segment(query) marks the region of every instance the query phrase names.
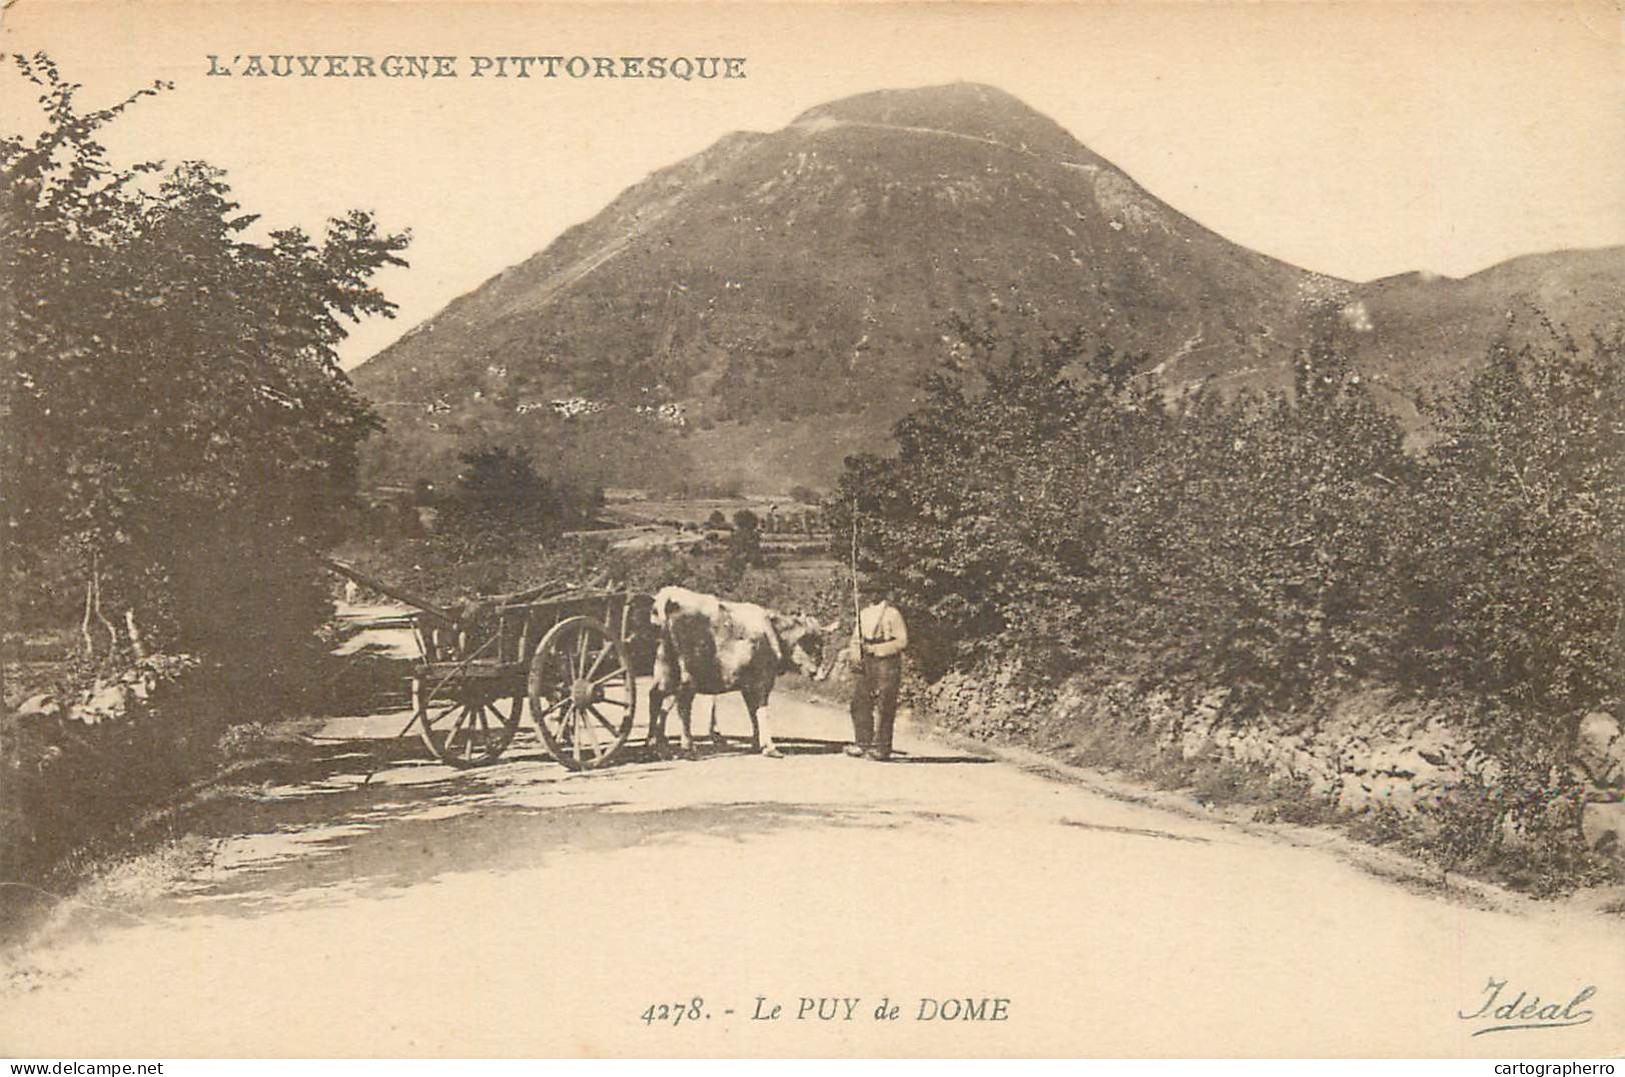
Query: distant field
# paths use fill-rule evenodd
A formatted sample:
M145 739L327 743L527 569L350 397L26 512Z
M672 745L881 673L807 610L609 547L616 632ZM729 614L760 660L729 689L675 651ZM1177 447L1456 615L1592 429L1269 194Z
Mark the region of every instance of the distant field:
M653 523L668 523L701 525L718 511L729 521L741 510L749 510L757 516L765 533L770 534L778 530L801 530L800 522L809 516L816 522L817 507L792 501L786 498L741 497L709 499L653 498L649 499L612 499L605 504L601 515L607 520L634 526Z
M726 532L704 530L704 524L717 512L730 522L740 510L750 510L763 522L762 549L776 564L798 576L826 574L837 563L828 559L829 533L817 528L816 508L784 499L756 497L693 499L663 498L646 499L619 497L607 502L600 516L612 528L582 535L620 549L683 548L699 554L713 553L720 555L726 550Z
M635 524L654 523L672 520L682 523L701 524L715 511L719 511L730 520L735 512L747 508L761 516L765 511L768 504L740 497L738 499L660 499L611 501L604 506L602 515L606 518Z
M822 579L832 574L846 571L845 563L826 557L788 557L777 562L776 566L786 578L806 580Z

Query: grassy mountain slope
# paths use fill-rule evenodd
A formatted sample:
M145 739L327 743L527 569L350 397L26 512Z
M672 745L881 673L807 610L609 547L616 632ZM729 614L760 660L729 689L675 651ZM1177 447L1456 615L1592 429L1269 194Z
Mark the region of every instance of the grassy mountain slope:
M944 329L955 314L1004 318L1036 331L1082 327L1135 354L1172 387L1210 379L1223 384L1277 384L1306 329L1305 300L1322 296L1343 302L1369 363L1399 393L1448 372L1506 322L1494 312L1525 294L1579 306L1625 278L1617 252L1589 270L1512 263L1461 282L1399 278L1360 286L1310 273L1228 242L1154 198L1051 121L990 86L958 85L873 93L813 108L778 133L736 133L625 191L600 214L454 303L354 372L360 389L382 403L391 428L371 450L370 473L382 479L447 473L458 449L491 442L529 447L540 457L621 485L668 485L696 476L770 490L829 480L848 451L885 448L891 423L910 408L923 375L944 359ZM1451 358L1419 360L1442 348Z

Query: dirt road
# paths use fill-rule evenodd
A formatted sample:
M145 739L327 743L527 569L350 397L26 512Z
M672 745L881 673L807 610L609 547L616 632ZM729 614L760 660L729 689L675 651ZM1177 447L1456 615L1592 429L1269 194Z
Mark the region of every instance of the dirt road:
M55 1057L851 1053L1404 1055L1588 1056L1625 1050L1625 925L1618 919L1542 906L1523 913L1472 909L1371 876L1335 856L1221 823L1132 804L903 734L904 761L881 765L839 755L845 720L835 708L783 697L775 712L787 759L710 751L696 761L642 761L597 774L570 774L544 757L528 734L498 766L467 774L426 763L407 745L366 785L356 738L390 736L400 723L386 717L332 723L329 757L304 775L202 815L214 860L116 914L82 910L57 940L18 959L0 1004L0 1054ZM1489 981L1507 981L1497 1006L1523 992L1585 1024L1471 1035L1509 1020L1478 1017ZM741 708L723 702L723 729L744 732ZM898 1007L896 1020L875 1020L883 999ZM942 1020L955 1009L984 1020Z

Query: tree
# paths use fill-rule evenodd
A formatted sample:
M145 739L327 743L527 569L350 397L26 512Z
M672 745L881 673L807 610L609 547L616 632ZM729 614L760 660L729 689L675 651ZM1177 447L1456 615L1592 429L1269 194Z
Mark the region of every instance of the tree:
M1561 742L1566 722L1625 691L1625 366L1625 336L1575 342L1555 329L1550 349L1495 347L1477 376L1428 407L1435 442L1423 456L1405 451L1403 427L1352 363L1336 310L1317 312L1313 342L1294 360L1292 392L1190 395L1168 408L1128 363L1104 349L1085 362L1074 339L1036 349L991 331L962 332L957 369L931 382L923 407L898 423L896 458L851 457L832 505L842 546L858 511L860 568L894 579L922 638L949 642L956 663L1015 656L1055 673L1096 672L1175 689L1228 688L1233 716L1322 707L1359 684L1386 684L1462 705L1482 723Z
M529 457L516 453L505 445L473 450L459 455L463 467L458 476L458 489L465 500L487 512L499 512L519 517L543 514L547 511L550 491Z
M1092 651L1093 622L1084 612L1100 603L1098 545L1102 524L1123 477L1153 442L1163 416L1149 385L1133 376L1136 361L1103 346L1091 349L1081 333L1037 339L1030 334L1011 337L998 327L961 322L953 327L956 341L942 370L927 381L923 406L896 425L897 457L851 456L830 507L835 538L843 553L858 512L859 568L893 580L922 642L935 638L953 646L965 660L995 649L1041 647L1045 658Z
M327 613L325 591L307 552L336 540L355 490L358 446L381 423L339 369L336 350L350 321L395 310L371 281L384 266L401 265L408 235L383 233L369 215L355 211L329 221L319 243L297 228L264 231L233 199L224 172L205 163L113 165L96 139L100 131L141 100L171 87L158 82L107 108L81 112L77 91L45 54L14 58L18 74L37 89L45 123L40 134L0 136L0 322L3 326L4 489L0 494L4 557L9 565L37 566L54 551L71 550L84 588L86 642L107 638L110 649L127 643L138 624L148 641L201 650L257 650L272 667Z
M479 556L501 552L517 541L532 543L538 538L552 538L567 530L589 524L602 503L602 488L565 477L554 480L540 475L529 457L504 446L491 446L462 453L456 493L441 504L442 531L468 555Z
M1486 366L1465 386L1429 403L1438 433L1407 528L1412 546L1402 572L1412 600L1401 638L1412 660L1408 673L1424 687L1456 692L1465 689L1509 704L1523 713L1571 714L1616 698L1625 687L1625 476L1625 337L1618 335L1581 342L1554 328L1549 348L1493 346Z

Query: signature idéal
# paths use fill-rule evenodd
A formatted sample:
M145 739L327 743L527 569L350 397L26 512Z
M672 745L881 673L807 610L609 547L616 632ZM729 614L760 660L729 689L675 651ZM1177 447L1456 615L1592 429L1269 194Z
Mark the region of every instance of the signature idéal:
M1490 978L1484 990L1485 998L1480 1008L1473 1012L1457 1011L1460 1020L1494 1022L1472 1032L1473 1036L1517 1030L1572 1027L1590 1022L1594 1016L1594 1010L1579 1008L1596 994L1596 986L1585 986L1566 1002L1558 1001L1543 1002L1542 997L1520 989L1514 997L1508 989L1508 981ZM1503 991L1508 999L1502 1002Z

